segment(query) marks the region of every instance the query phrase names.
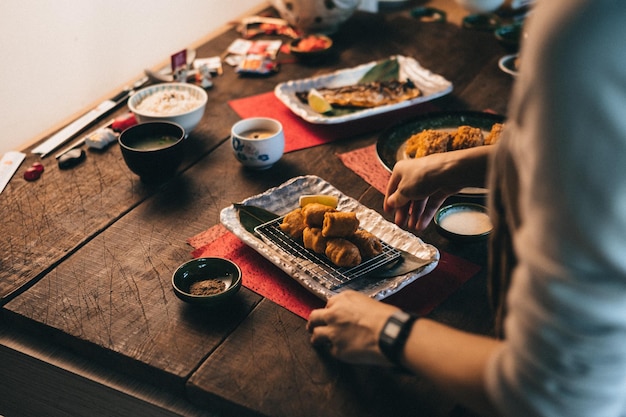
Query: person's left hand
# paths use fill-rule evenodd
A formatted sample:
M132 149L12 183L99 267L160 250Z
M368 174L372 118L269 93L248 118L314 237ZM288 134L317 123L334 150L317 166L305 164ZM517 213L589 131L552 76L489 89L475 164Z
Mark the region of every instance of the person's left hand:
M363 294L348 289L330 298L325 308L312 311L307 324L307 329L311 334L311 343L315 346L328 348L331 354L341 360L352 363L386 365L390 365L389 361L384 357L378 346L379 335L388 318L398 309L393 306L377 301Z

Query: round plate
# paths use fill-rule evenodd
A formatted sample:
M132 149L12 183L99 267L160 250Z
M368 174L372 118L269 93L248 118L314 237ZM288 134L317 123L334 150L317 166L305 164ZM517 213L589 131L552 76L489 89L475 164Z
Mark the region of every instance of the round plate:
M468 29L488 31L493 31L499 27L501 21L499 17L493 13L488 14L474 14L466 16L463 20L463 27Z
M518 75L518 63L516 62L518 58L518 54L513 54L504 56L499 60L498 65L500 69L504 72L509 74L515 77Z
M523 25L520 23L513 23L515 24L505 25L501 26L494 30L494 34L497 40L504 46L512 50L517 50L519 47L521 41L523 29Z
M461 241L477 241L486 239L494 228L489 219L486 207L478 204L466 203L456 203L440 208L433 219L437 230L441 235L449 239ZM450 220L454 223L447 224L446 219ZM458 218L453 220L453 216Z
M406 143L411 136L426 129L453 131L462 125L468 125L480 128L484 130L486 134L490 131L494 123L504 123L504 117L493 113L477 112L439 112L427 114L392 127L383 132L379 138L376 145L377 154L384 167L391 172L398 160L410 158L405 153ZM483 188L477 189L463 189L463 194L480 194L485 192Z

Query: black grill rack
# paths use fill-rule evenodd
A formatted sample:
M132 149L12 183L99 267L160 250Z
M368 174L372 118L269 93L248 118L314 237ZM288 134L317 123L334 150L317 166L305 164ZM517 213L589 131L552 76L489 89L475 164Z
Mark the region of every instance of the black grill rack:
M381 242L383 249L382 253L375 257L366 260L354 267L337 267L326 257L306 248L279 228L283 218L281 217L256 227L255 232L269 245L280 252L287 255L296 267L310 276L316 281L330 290L335 290L351 281L368 275L379 269L401 258L401 252L384 242Z

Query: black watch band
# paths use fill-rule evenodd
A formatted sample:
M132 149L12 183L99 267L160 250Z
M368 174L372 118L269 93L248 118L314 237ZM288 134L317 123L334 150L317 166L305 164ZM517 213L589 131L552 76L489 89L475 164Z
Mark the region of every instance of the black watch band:
M400 359L413 324L418 319L417 315L412 314L402 311L398 311L391 315L383 327L379 336L379 347L388 360L397 365L401 366Z

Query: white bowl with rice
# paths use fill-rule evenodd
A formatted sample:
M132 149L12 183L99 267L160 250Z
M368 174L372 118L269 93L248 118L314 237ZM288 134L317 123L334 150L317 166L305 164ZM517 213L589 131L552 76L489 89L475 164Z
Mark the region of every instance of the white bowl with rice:
M164 83L143 88L132 95L128 101L128 107L135 115L139 123L150 121L167 121L177 123L184 128L186 136L195 128L203 117L207 102L208 96L205 90L192 84L182 83Z

